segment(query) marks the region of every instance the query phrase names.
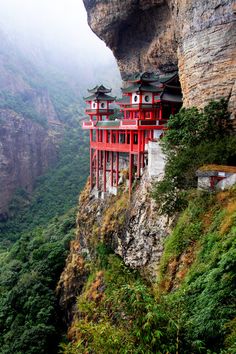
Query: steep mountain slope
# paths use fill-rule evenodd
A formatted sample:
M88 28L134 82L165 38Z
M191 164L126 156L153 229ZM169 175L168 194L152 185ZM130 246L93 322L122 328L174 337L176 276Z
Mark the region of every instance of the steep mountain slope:
M44 175L37 179L36 187L31 194L22 189L17 191L9 206L10 213L15 216L0 224L0 258L1 262L0 283L0 353L9 354L15 352L29 354L38 353L56 353L58 344L63 327L55 293L55 288L64 266L69 247L69 241L75 237L75 222L77 198L87 178L89 167L88 136L82 132L81 123L77 118L78 107L68 112L70 119L70 127L65 128L63 140L58 148L58 158L54 167L49 169Z
M0 67L0 73L1 77L0 84L0 141L1 145L0 162L1 167L0 174L0 220L6 219L8 214L8 205L17 189L21 188L31 193L34 187L36 178L41 175L51 166L56 163L57 157L58 145L62 131L62 126L59 120L59 114L47 89L42 87L43 77L34 65L23 57L8 37L1 32Z
M100 73L98 74L92 64L92 60L88 60L88 66L84 71L84 66L72 61L68 63L65 58L57 58L57 53L34 42L26 37L25 41L20 37L10 32L6 33L0 30L0 38L1 42L0 55L0 164L0 220L6 220L9 215L9 203L18 189L24 189L27 193L31 193L35 186L36 178L55 165L58 155L58 147L63 137L64 128L71 125L71 116L84 114L80 108L84 106L83 97L88 86L97 84L104 73L104 80L109 86L114 80L114 87L119 87L119 75L113 61L106 62L103 67L100 63ZM74 112L69 113L70 109Z
M24 189L27 193L31 193L35 184L36 178L41 175L50 167L54 165L57 159L57 154L58 136L52 129L49 131L39 124L30 120L10 109L1 109L0 112L0 172L0 221L7 219L8 205L17 189Z
M235 232L236 198L235 189L213 195L207 193L193 192L189 200L189 205L181 215L171 232L166 221L161 225L163 218L156 209L151 208L148 199L142 207L137 209L137 200L146 197L147 180L138 187L129 204L127 192L123 191L117 196L108 198L104 203L90 196L88 187L81 193L77 221L77 236L71 247L65 270L62 274L58 287L58 293L65 323L69 326L68 335L70 343L63 345L65 352L71 354L90 351L97 353L140 353L144 352L177 353L234 353L235 325L234 321L235 313L234 299L235 295ZM139 222L142 230L138 231L135 220ZM122 257L114 256L114 252Z

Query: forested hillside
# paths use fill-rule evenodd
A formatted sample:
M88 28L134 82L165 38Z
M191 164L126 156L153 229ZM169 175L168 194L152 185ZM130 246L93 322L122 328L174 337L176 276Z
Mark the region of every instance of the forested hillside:
M17 43L12 35L0 32L1 41L0 56L0 177L1 184L0 189L2 207L0 220L0 354L23 353L56 353L62 327L55 291L56 285L64 266L69 247L70 240L74 238L76 211L78 196L86 181L88 175L89 161L88 136L81 128L81 119L84 114L84 102L82 98L86 93L86 88L99 82L100 76L94 76L88 69L88 83L86 79L86 71L75 72L73 65L66 66L64 62L50 60L38 46L29 47L27 43ZM108 80L114 79L118 84L119 78L115 73L116 69L111 63Z
M67 113L69 125L64 127L62 139L58 149L58 158L55 166L37 180L36 187L32 195L23 189L17 190L9 206L11 217L6 221L0 223L0 257L1 261L0 280L0 353L56 353L62 327L55 292L55 288L61 272L64 266L69 247L69 241L75 237L75 226L76 206L79 193L87 179L89 162L88 138L81 128L81 122L78 118L78 106L72 106Z

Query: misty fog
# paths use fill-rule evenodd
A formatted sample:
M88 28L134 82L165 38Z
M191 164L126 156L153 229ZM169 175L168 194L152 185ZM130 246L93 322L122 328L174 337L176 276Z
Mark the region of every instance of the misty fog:
M87 15L82 0L0 0L0 29L23 53L31 59L58 65L64 70L74 72L78 70L85 80L88 75L88 82L93 82L93 73L101 68L104 72L104 67L111 71L116 81L120 79L116 63L112 53L98 37L92 32L87 23ZM86 69L86 76L83 71Z

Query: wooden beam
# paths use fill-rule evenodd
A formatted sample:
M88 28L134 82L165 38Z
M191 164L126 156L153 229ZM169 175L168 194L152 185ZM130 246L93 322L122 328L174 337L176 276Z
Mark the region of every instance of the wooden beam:
M111 187L113 187L113 152L110 152L111 156Z
M103 176L104 188L104 192L106 192L106 172L107 156L107 151L104 151L103 154Z
M96 152L96 186L99 191L99 153L100 153L97 149Z
M116 152L116 185L118 188L119 173L119 152Z

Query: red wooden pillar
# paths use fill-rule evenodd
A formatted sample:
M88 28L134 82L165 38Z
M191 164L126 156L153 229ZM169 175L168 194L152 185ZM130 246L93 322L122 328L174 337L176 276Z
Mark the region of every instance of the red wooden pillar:
M93 186L93 150L94 149L90 148L90 190L92 190Z
M163 116L163 112L162 105L160 102L160 110L159 119L162 120Z
M96 186L98 190L99 188L99 155L100 155L98 150L96 150Z
M103 168L103 164L102 151L99 151L99 169L102 169Z
M116 132L116 144L119 144L119 133L117 129Z
M140 175L140 164L141 156L140 152L141 146L141 132L139 129L138 134L138 148L137 163L137 176L139 179Z
M116 152L116 185L118 188L119 173L119 152Z
M111 156L111 187L113 187L113 152L110 152Z
M108 135L108 133L106 129L103 133L104 135L103 141L101 142L106 143L107 143Z
M174 111L175 111L173 103L171 103L171 114L174 115Z
M130 151L133 151L133 132L134 131L130 130ZM126 133L127 135L127 130Z
M133 164L133 154L130 153L129 156L129 196L131 196L132 184L132 180Z
M107 151L103 151L103 176L104 188L104 192L106 192L106 171L107 155Z
M150 140L153 140L154 133L152 129L150 132Z

